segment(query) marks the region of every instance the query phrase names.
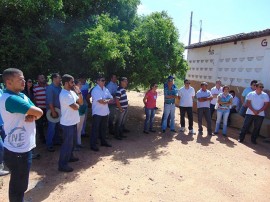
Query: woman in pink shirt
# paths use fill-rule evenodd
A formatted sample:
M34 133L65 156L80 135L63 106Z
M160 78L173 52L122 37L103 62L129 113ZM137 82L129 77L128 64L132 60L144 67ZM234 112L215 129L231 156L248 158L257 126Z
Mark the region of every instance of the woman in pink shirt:
M142 131L146 134L149 134L149 130L151 132L155 132L157 131L153 130L153 123L156 109L156 105L157 93L156 91L158 86L156 83L152 83L149 90L146 93L143 99L143 101L145 105L145 110L146 118L144 124L144 131Z

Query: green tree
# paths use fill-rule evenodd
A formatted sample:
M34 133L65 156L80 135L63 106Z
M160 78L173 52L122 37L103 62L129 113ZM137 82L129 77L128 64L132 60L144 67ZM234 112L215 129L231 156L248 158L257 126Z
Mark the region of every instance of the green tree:
M150 81L163 82L164 78L170 74L184 75L187 70L187 65L183 57L184 48L182 43L178 42L178 33L171 19L166 12L154 13L148 16L137 16L136 11L140 1L136 0L28 0L22 1L14 0L2 0L0 3L0 67L2 72L4 68L15 67L22 69L27 77L35 78L38 73L48 74L53 72L66 73L70 73L76 77L81 72L92 78L99 72L109 76L110 72L129 77L131 86L148 86Z
M48 61L51 56L51 52L48 43L48 39L44 33L47 24L50 19L56 16L61 16L62 0L57 0L53 1L49 0L38 1L28 0L23 1L11 0L2 0L0 3L0 45L1 43L0 51L0 64L1 70L10 67L16 67L22 69L27 77L38 74L42 71L46 70L49 64Z
M129 36L127 31L123 30L122 29L119 33L115 32L118 31L119 21L117 18L110 18L108 14L103 14L98 16L96 20L96 25L90 28L86 28L84 31L74 33L74 38L77 41L73 45L76 51L82 55L82 59L89 65L87 72L92 77L94 77L96 73L103 73L108 76L111 73L120 73L125 67L125 55L130 54L129 41Z
M144 86L148 85L151 81L163 82L165 77L171 74L179 73L184 75L187 70L187 64L183 57L184 48L183 44L178 41L178 32L173 23L171 18L167 14L166 12L156 12L148 16L144 16L139 19L138 26L132 31L131 36L131 42L132 56L130 65L132 70L131 77L134 83L143 85Z

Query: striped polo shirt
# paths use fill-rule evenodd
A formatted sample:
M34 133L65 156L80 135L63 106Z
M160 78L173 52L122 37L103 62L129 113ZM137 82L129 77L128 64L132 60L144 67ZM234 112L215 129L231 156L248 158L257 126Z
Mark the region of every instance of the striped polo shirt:
M46 85L45 87L38 85L40 84L35 84L33 88L35 103L37 107L44 109L46 109Z
M128 105L127 95L126 94L126 90L120 86L117 88L116 97L116 99L118 99L122 108L125 109L127 109ZM116 108L116 109L120 110L117 108Z

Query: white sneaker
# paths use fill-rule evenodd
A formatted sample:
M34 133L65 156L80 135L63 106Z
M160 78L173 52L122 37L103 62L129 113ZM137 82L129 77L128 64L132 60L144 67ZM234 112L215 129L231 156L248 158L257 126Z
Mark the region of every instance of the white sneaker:
M185 127L181 127L179 131L181 132L185 132Z
M0 163L0 176L3 176L9 174L9 171L5 171L4 168L3 162L1 165Z
M190 130L189 129L189 134L191 134L195 135L196 133L192 130L194 129Z

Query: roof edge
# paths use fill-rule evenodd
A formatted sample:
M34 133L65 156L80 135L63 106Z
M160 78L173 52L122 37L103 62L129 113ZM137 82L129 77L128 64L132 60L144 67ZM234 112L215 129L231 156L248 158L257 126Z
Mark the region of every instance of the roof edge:
M270 36L270 29L264 29L266 30L252 32L248 33L242 33L234 35L232 35L224 37L211 40L197 43L186 46L185 49L190 49L203 47L208 46L215 45L232 42L243 40L245 40L257 38L266 36Z

